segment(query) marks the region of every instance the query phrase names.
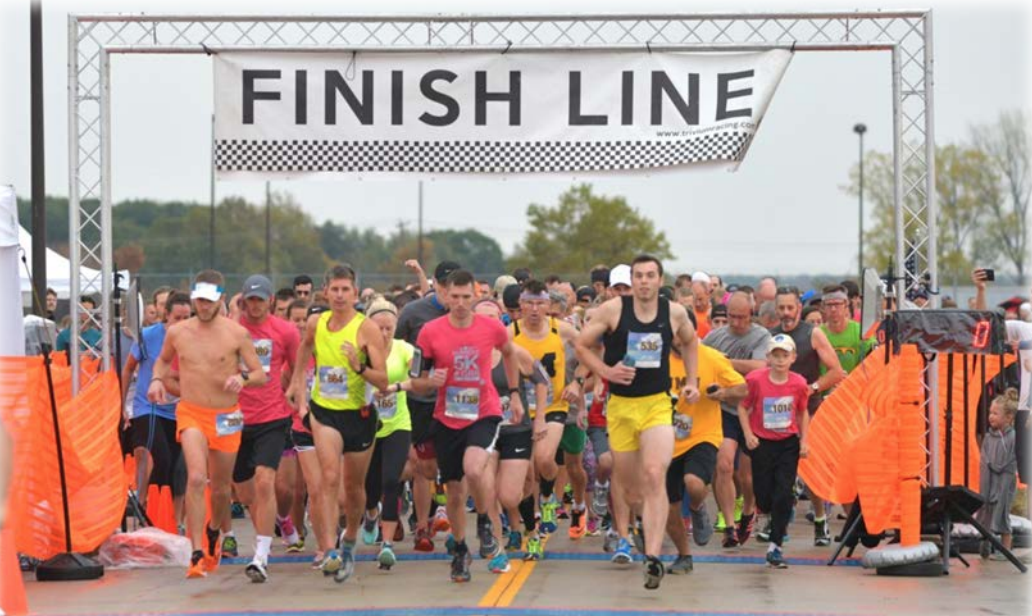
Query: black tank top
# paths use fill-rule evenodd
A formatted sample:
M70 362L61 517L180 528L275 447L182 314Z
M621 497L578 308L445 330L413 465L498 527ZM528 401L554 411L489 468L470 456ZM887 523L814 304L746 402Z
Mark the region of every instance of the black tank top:
M772 335L785 334L792 338L796 346L797 359L791 366L790 370L799 374L805 378L807 383L812 383L820 377L820 359L812 344L812 337L814 326L801 320L791 332L785 332L780 325L770 330ZM808 404L810 410L815 410L821 401L821 395L811 395Z
M629 386L610 383L610 394L627 397L642 397L670 391L669 355L672 342L669 301L659 297L656 319L650 323L640 323L634 314L633 297L623 296L622 300L620 320L616 330L605 335L603 341L605 347L604 360L607 365L613 366L626 359L636 368L635 378Z

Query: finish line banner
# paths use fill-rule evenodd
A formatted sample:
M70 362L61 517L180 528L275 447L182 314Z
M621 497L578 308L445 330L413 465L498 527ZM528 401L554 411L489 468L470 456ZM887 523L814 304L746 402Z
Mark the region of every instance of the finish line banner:
M214 56L215 126L215 163L219 180L316 179L345 174L518 174L657 170L701 163L736 168L743 160L792 54L786 50L751 53L545 52L398 52L223 52Z

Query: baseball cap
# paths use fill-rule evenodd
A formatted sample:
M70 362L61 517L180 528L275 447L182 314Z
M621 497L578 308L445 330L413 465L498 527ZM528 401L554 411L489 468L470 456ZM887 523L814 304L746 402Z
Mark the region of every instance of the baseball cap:
M519 299L521 288L519 284L512 284L507 286L503 290L502 297L503 303L506 309L519 309Z
M589 286L583 286L577 289L576 294L577 301L581 301L587 299L589 302L595 300L596 294L593 288Z
M697 271L692 274L691 279L692 283L699 282L706 284L710 284L711 280L710 276L704 272L700 271Z
M518 283L515 277L508 275L502 275L495 279L493 287L493 291L496 297L501 297L502 294L505 288L511 285L516 285Z
M196 299L203 299L214 302L219 301L223 292L223 288L213 283L205 282L195 282L192 288L190 296L191 300Z
M726 304L718 304L712 308L710 315L710 319L721 318L728 319L728 310Z
M242 294L245 299L256 297L268 301L272 297L274 293L271 281L263 275L252 275L245 280L242 290Z
M630 287L631 285L631 266L624 264L619 264L610 270L609 277L609 286L613 286L620 284Z
M434 277L437 282L443 284L449 275L454 271L460 269L461 266L456 262L448 260L446 260L439 263L435 268Z
M793 339L788 334L778 334L773 337L768 345L767 352L768 354L777 349L780 349L792 353L796 352L796 346Z

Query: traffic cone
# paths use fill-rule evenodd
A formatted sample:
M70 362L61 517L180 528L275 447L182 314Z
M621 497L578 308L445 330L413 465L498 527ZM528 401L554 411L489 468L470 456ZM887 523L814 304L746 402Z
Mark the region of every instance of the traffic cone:
M10 616L20 616L28 613L26 594L16 551L13 531L3 529L0 533L0 612Z
M155 524L163 530L172 534L177 534L178 530L175 518L172 491L170 486L162 486L160 490L159 501L160 505L159 510L159 521Z
M161 527L160 522L160 498L159 487L154 484L150 484L147 489L146 506L146 513L148 518L155 527Z

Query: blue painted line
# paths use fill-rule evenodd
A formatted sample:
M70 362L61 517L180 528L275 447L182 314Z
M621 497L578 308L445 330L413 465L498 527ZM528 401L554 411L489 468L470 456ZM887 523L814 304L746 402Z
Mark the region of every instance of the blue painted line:
M541 608L519 607L498 608L494 607L455 607L368 608L313 610L290 610L234 611L148 612L137 612L138 616L333 616L337 615L350 616L520 616L524 615L539 616L655 616L659 614L682 614L686 616L830 616L830 612L797 612L775 611L764 612L746 611L717 611L713 610L697 611L621 609L569 609L550 607ZM87 616L108 616L103 613L95 613Z
M697 563L712 564L733 564L766 565L765 556L694 555L692 560ZM601 553L556 552L546 552L544 560L571 561L588 561L605 562L610 560L610 555ZM398 561L407 562L432 561L450 561L451 557L444 553L412 553L408 554L397 554ZM268 559L271 564L312 563L312 557L303 555L273 556ZM788 565L805 566L827 566L827 560L815 558L787 558ZM837 561L838 566L856 567L862 565L859 558L842 558ZM232 565L245 565L251 562L247 557L230 558L225 556L221 562ZM376 562L376 554L356 554L356 562ZM661 557L665 562L672 562L676 559L672 554ZM510 558L521 559L522 553L510 553Z

